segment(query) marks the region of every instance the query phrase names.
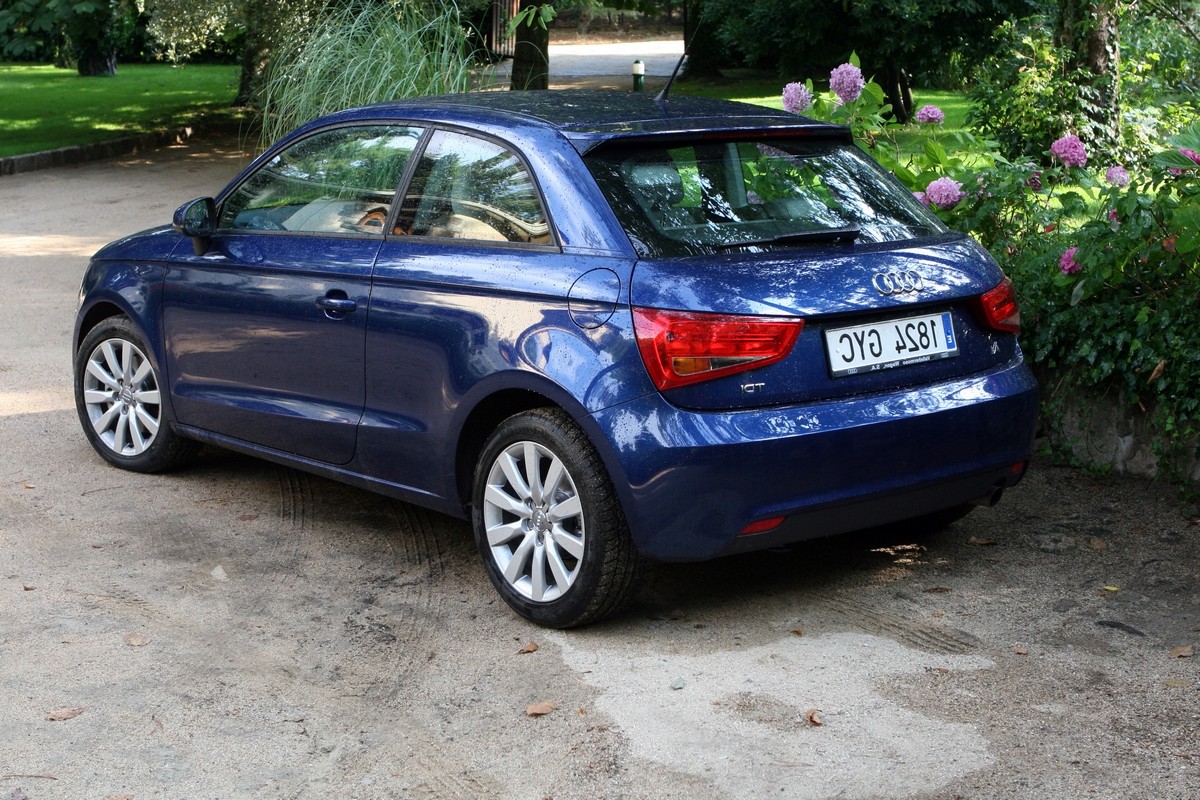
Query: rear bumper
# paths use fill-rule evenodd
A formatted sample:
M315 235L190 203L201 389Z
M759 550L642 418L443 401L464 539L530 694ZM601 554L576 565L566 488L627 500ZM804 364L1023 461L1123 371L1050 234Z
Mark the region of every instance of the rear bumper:
M677 408L656 394L600 412L593 418L611 449L605 453L637 547L647 557L669 561L697 560L866 528L960 505L991 495L995 488L1015 484L1030 454L1037 413L1037 383L1020 359L997 371L906 391L839 399L828 403L726 412L698 412ZM771 532L738 536L748 523L779 516L787 519Z

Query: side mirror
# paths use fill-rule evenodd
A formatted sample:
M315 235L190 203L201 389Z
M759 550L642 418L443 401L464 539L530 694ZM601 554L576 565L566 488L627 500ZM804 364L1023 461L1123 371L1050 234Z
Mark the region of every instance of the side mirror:
M216 219L215 200L209 196L188 202L175 211L173 218L173 227L175 231L192 239L194 253L198 256L204 255L211 243L211 239L215 232Z

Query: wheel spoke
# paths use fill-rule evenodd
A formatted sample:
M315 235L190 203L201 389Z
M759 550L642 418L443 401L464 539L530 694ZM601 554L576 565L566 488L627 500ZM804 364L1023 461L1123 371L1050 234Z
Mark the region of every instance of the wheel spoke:
M570 484L570 479L561 460L556 457L551 460L543 488L543 498L547 500L554 498L559 489L565 477L568 484Z
M159 427L159 422L157 418L149 413L143 407L139 406L135 409L136 420L146 431L151 440L157 434Z
M113 391L105 389L85 389L83 393L84 403L89 406L107 406L117 401Z
M151 373L152 369L149 361L144 359L140 363L136 371L131 375L130 380L131 385L141 387L146 379L147 375ZM136 359L131 357L131 364Z
M509 484L518 495L520 500L531 499L530 487L521 473L519 465L510 453L506 452L500 455L498 462Z
M492 547L497 547L505 545L522 536L525 532L522 521L518 520L510 523L497 525L487 528L488 545Z
M123 413L119 413L115 421L113 448L117 453L123 453L126 445L128 431L130 423L129 415Z
M119 355L116 348L119 342L114 340L110 340L103 343L100 348L106 365L107 365L109 374L119 382L124 374Z
M529 490L529 495L535 504L542 504L544 496L540 472L541 455L536 444L532 442L525 442L523 456L526 484Z
M504 567L504 574L509 583L514 585L522 578L526 571L526 567L533 553L535 545L535 537L531 534L527 534L521 543L512 554L508 562Z
M133 397L139 404L148 405L159 405L161 401L161 394L156 387L151 389L140 389L135 391Z
M120 381L110 370L106 370L105 365L94 359L88 362L87 367L87 373L97 380L101 384L107 387L114 392L120 392Z
M563 560L561 553L555 539L547 538L546 543L546 560L556 583L560 591L565 591L572 583L573 577Z
M548 509L548 515L553 522L560 522L578 516L582 513L582 507L580 499L577 495L572 495L555 504Z
M546 579L547 555L547 548L543 546L535 546L532 556L531 573L530 578L532 599L536 601L544 600L548 587Z
M492 485L488 485L485 494L485 502L499 509L525 518L529 517L529 509L522 500L507 493L503 487Z
M101 435L114 428L114 420L120 417L120 405L114 404L93 420L93 427L96 432Z
M557 549L563 550L576 559L582 559L584 552L584 541L583 537L569 532L565 530L559 525L555 525L551 533L548 541L552 541Z

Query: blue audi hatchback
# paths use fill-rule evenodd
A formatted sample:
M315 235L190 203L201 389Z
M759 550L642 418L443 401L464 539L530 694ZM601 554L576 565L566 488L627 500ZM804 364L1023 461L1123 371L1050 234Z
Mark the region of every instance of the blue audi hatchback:
M317 119L273 146L215 196L185 203L169 224L111 243L94 255L83 280L74 337L75 396L83 431L101 457L121 468L151 473L181 466L205 443L256 455L471 520L485 572L515 612L542 625L568 628L610 615L628 601L644 560L700 560L905 520L942 525L1019 482L1029 462L1037 392L1017 342L1019 314L1011 284L976 242L951 231L860 150L844 129L749 105L684 97L660 101L636 93L565 92L487 93L392 102Z

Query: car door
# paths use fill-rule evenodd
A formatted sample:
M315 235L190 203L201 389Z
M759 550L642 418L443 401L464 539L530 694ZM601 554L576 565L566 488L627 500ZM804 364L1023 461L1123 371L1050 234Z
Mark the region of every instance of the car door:
M177 248L163 290L163 323L169 377L177 420L182 424L325 463L344 464L354 456L357 425L364 405L364 339L372 270L396 186L423 131L400 125L351 125L316 132L287 147L246 176L220 203L216 233L204 255L195 255L185 242Z
M430 495L445 495L453 485L452 449L458 432L452 429L457 406L473 386L496 372L520 369L519 346L537 347L531 332L555 326L572 327L567 314L567 294L582 270L578 264L565 265L531 171L519 155L503 143L466 131L436 130L429 137L377 261L367 336L367 406L357 460L370 475Z

